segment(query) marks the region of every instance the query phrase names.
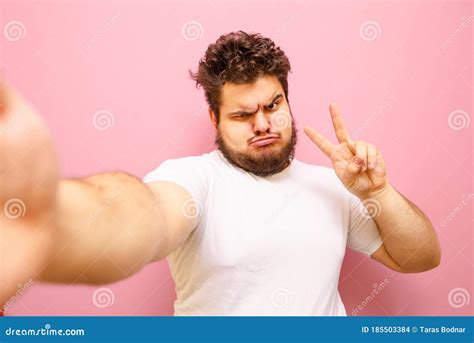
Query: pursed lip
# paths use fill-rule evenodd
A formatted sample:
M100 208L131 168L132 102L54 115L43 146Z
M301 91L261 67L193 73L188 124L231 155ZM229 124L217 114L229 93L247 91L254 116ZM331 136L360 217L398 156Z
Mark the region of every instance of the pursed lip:
M260 141L269 140L272 142L279 137L277 134L271 134L263 137L259 137L254 139L249 143L252 144L256 143Z

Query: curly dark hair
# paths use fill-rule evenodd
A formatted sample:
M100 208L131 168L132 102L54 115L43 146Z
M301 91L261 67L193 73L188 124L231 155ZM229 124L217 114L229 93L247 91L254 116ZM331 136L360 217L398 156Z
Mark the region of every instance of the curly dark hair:
M196 83L196 87L202 86L205 92L205 96L208 104L213 112L215 113L217 122L219 121L219 115L220 95L223 85L227 82L240 84L251 83L255 81L260 77L266 75L273 75L277 77L283 89L288 102L288 84L287 77L291 69L289 60L285 54L272 40L257 33L247 33L243 31L237 32L233 32L220 36L215 43L209 45L205 53L204 57L200 60L198 69L196 73L189 71L191 77Z

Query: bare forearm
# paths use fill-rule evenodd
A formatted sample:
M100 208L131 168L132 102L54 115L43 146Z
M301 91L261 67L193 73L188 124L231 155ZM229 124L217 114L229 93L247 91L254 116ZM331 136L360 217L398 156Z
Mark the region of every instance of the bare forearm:
M378 209L373 215L378 227L386 249L394 261L404 270L410 272L416 272L430 269L438 265L440 260L440 248L436 233L430 221L423 212L401 194L393 188L393 186L389 185L382 191L369 199L363 199L366 204L371 202L375 203L374 208Z
M159 218L152 194L142 182L134 177L123 173L108 173L81 179L61 181L59 185L55 221L54 243L52 256L48 264L41 274L41 279L45 281L80 283L109 283L129 276L140 269L151 260L159 242Z

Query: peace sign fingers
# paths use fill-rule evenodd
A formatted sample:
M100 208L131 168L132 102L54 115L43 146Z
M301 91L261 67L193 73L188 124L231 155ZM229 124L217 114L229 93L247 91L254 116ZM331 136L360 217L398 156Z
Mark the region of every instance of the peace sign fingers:
M340 144L341 143L350 143L351 140L339 110L336 105L337 104L332 103L329 107L330 112L333 124L337 138Z
M304 131L309 138L319 147L321 151L329 157L331 156L332 152L334 149L334 145L327 139L320 134L315 130L310 127L306 127L305 126Z

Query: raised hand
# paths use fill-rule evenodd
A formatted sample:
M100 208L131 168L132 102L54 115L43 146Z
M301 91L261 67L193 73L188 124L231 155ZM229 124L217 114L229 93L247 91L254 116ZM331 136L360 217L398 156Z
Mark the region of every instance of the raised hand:
M305 127L304 131L309 138L319 147L321 151L331 159L335 171L338 177L347 189L353 194L357 196L361 199L366 199L375 196L384 191L389 185L386 175L386 170L385 163L381 154L375 145L362 141L352 141L349 135L339 111L335 104L331 104L329 108L334 128L339 144L334 144L324 137L311 127Z
M54 227L51 219L54 213L55 201L58 179L58 172L56 154L48 131L41 119L27 102L0 81L0 266L0 307L21 289L21 285L27 283L30 278L34 279L41 270L50 257L52 234Z

